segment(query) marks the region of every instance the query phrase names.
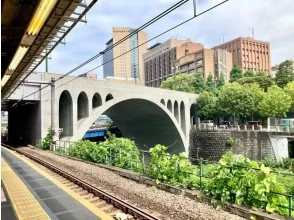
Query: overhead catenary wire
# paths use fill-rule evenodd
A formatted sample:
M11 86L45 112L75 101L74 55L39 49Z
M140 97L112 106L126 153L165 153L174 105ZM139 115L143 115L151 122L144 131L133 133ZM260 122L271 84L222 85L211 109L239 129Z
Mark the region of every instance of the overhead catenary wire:
M202 12L192 17L165 31L148 40L137 46L129 50L124 53L119 55L114 58L95 67L88 71L83 73L68 81L56 87L55 89L57 89L79 78L83 75L93 71L110 62L124 55L125 55L135 49L161 36L178 27L186 23L203 14L223 4L230 0L224 0L224 1ZM40 96L41 97L51 92L49 91Z
M95 67L88 71L83 73L68 81L56 87L55 89L57 89L79 78L83 75L97 69L106 64L124 55L125 55L135 49L155 39L169 32L174 29L179 27L192 20L208 12L217 7L218 7L226 2L230 1L229 0L225 0L217 4L198 14L195 14L190 18L174 26L150 39L135 47L129 50L124 53L119 55L114 58ZM48 87L48 86L49 85L45 86L39 90L36 91L24 97L25 98L26 98ZM40 96L41 97L49 93L50 93L50 91L45 93ZM64 77L64 75L58 78L59 79L60 79Z
M108 51L119 45L123 42L130 38L132 36L136 34L140 31L144 29L157 21L176 9L184 4L191 0L181 0L172 6L153 18L138 28L134 30L134 31L127 35L111 46L100 52L81 64L68 72L64 74L60 77L56 79L56 82L60 80L66 76L72 73L86 65L99 57ZM38 90L26 96L27 97L28 97L48 87L50 85L46 85ZM24 97L19 100L19 101L23 100ZM9 98L8 96L7 99Z
M166 10L155 17L132 32L124 37L114 44L94 56L77 67L73 69L67 73L55 80L57 81L75 71L80 68L99 57L103 54L117 46L128 39L132 36L138 33L149 26L168 14L187 2L190 0L182 0L180 1Z

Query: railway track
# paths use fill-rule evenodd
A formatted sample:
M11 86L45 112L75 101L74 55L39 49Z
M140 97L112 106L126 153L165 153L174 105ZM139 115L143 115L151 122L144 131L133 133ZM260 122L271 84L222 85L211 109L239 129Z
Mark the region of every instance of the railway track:
M112 195L72 175L47 162L27 153L22 151L18 149L2 143L1 145L7 148L15 151L20 154L25 156L38 164L42 165L46 170L49 174L53 176L72 190L78 194L92 203L103 211L113 216L119 213L124 213L128 215L127 219L150 220L159 220L160 218L147 212Z

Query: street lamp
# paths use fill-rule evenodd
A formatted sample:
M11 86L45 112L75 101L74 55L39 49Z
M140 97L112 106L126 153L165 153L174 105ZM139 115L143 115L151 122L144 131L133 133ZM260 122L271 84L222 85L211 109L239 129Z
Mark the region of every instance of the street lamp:
M175 88L176 83L176 79L175 74L176 76L176 69L178 68L177 64L176 66L174 61L172 69L174 70L173 73L174 80L173 85L173 90L175 90L176 86Z

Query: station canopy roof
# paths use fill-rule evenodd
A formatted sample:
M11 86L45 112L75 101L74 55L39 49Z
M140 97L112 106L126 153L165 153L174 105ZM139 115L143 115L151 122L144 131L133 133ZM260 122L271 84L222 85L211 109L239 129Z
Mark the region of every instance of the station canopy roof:
M85 15L98 0L92 0L88 5L82 0L1 0L1 70L1 103L3 104L10 95L23 81L28 75L34 71L37 67L58 44L65 44L65 37L78 22L86 22Z

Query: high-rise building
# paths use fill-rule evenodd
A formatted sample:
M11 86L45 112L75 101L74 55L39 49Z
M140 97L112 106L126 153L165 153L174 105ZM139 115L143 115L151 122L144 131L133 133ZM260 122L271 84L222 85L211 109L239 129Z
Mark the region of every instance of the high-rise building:
M198 73L202 73L205 80L210 73L216 81L219 79L221 72L223 73L226 81L230 80L229 79L229 73L232 68L232 56L231 52L229 52L223 49L215 49L217 50L203 48L202 49L190 54L188 54L176 60L175 63L176 68L175 73L176 74L184 73L189 74Z
M103 54L103 63L105 63L103 66L103 78L110 77L135 78L140 81L144 81L143 62L142 55L146 52L147 44L145 44L139 47L138 46L147 41L147 35L144 31L140 31L125 40ZM136 30L128 27L114 27L113 29L112 38L106 44L106 49L111 47L123 38L131 34Z
M93 73L86 73L79 76L84 77L85 77L89 79L97 79L97 74Z
M158 43L147 49L148 51L143 56L144 63L145 85L152 87L159 87L162 82L173 74L173 69L174 61L181 57L198 50L199 50L205 47L201 44L192 42L190 39L183 40L177 39L171 39L163 43Z
M244 72L249 69L254 71L254 72L258 71L271 72L271 62L270 47L270 43L264 41L256 40L250 37L240 37L230 41L214 47L213 49L221 48L233 53L232 54L232 59L233 65L237 65L241 67Z

